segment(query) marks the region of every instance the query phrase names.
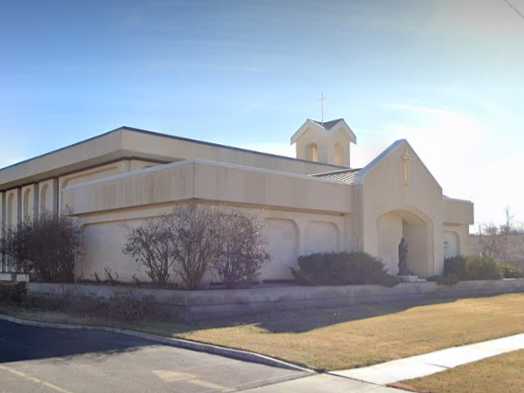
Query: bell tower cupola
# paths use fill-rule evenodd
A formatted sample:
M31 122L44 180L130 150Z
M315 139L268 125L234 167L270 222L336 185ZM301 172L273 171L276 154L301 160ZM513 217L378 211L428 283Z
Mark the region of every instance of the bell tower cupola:
M296 144L296 158L301 159L346 167L350 167L350 147L351 143L356 143L356 136L343 118L323 122L307 119L305 123L295 132L291 138L291 144Z

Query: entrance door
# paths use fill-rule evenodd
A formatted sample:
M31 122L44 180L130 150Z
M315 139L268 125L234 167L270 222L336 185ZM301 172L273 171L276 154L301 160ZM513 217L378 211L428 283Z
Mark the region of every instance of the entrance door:
M443 245L444 253L443 253L445 258L450 258L459 255L459 244L458 235L454 232L449 231L445 231L444 234L444 240Z

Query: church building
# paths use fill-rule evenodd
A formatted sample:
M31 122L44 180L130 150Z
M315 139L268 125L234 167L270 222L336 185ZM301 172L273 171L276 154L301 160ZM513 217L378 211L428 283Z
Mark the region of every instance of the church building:
M356 136L344 119L321 122L308 119L290 138L296 148L296 159L127 127L123 127L61 149L0 169L0 224L3 229L12 228L24 220L32 220L45 213L76 217L84 229L85 251L77 271L78 278L93 279L96 272L102 278L107 268L122 280L146 279L145 271L121 251L129 229L149 218L171 212L175 206L191 201L212 206L233 207L250 213L263 221L270 259L261 272L261 280L285 280L291 278L290 267L295 267L298 256L318 252L362 250L381 259L393 275L398 273L399 244L403 238L408 247L407 260L408 269L422 278L442 272L445 257L469 253L469 225L473 224L473 203L446 196L438 182L406 140L397 140L363 168L352 168L351 163L351 145L357 142ZM7 269L4 257L1 269Z

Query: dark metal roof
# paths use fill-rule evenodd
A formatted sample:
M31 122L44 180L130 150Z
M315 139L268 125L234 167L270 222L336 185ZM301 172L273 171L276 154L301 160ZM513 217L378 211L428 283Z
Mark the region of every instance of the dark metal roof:
M315 177L320 177L320 178L333 180L342 183L347 184L351 184L353 183L358 172L361 168L356 169L350 169L340 170L322 173L315 174L311 175Z
M313 121L321 126L326 129L330 129L335 126L338 122L343 121L343 118L338 118L340 119L336 119L324 122L319 121L315 120L311 120Z

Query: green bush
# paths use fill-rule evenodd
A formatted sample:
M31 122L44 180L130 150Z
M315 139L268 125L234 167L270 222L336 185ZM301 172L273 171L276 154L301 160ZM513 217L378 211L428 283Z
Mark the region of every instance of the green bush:
M500 268L498 264L494 259L490 257L476 256L470 256L466 258L466 273L464 279L467 280L497 280L503 278Z
M27 291L25 283L20 282L18 283L0 283L0 303L14 303L19 304L21 303L26 299Z
M298 262L298 269L292 269L292 272L297 282L303 285L351 285L378 284L388 286L394 286L399 282L397 277L389 275L385 270L383 263L370 255L363 252L353 252L351 253L344 252L340 253L317 253L299 257Z
M444 262L444 272L442 276L447 277L452 275L459 279L464 279L466 276L466 258L463 256L456 256L454 257L446 258Z
M504 278L524 278L524 271L515 265L509 262L499 262L498 264L500 272Z
M463 255L450 258L446 258L444 262L444 271L442 276L436 277L432 280L443 285L453 285L460 281L477 280L496 280L505 277L520 277L524 276L518 269L511 265L507 264L500 264L490 257L472 256L464 257Z

